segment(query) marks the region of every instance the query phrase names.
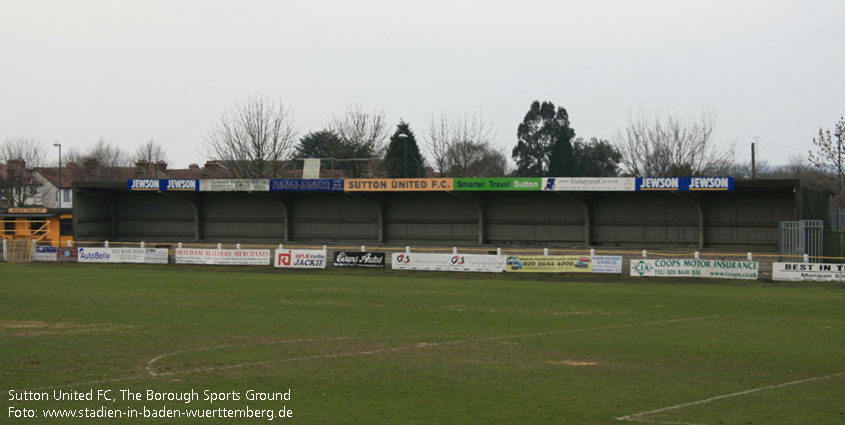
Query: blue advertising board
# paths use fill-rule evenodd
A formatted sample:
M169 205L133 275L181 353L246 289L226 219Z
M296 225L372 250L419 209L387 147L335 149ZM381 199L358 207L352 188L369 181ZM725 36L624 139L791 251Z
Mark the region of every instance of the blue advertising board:
M731 177L650 177L646 178L636 178L636 191L732 191L734 188L734 179Z
M270 182L270 191L294 191L298 192L303 191L344 191L344 183L343 179L272 179Z
M199 180L193 179L130 179L128 182L128 191L198 191L199 185Z

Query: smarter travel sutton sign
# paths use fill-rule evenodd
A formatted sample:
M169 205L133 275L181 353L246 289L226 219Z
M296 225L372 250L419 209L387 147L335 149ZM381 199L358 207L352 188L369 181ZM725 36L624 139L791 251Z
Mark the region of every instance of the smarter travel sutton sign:
M457 191L538 191L542 190L542 178L454 178L454 189Z

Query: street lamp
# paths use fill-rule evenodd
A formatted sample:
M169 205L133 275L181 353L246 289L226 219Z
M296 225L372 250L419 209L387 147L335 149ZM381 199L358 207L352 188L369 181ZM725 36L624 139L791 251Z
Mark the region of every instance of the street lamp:
M408 135L404 133L402 133L397 136L402 139L404 142L403 147L404 145L403 153L404 151L403 157L404 155L404 177L408 179L408 162L407 151Z
M61 208L62 202L61 203L62 181L62 163L61 148L61 144L55 140L53 144L54 147L58 147L59 160L58 161L58 172L59 182L57 190L57 208Z

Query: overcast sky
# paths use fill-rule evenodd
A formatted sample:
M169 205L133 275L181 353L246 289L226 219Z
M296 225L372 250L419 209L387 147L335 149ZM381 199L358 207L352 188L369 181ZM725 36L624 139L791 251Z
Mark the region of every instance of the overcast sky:
M320 129L327 119L343 113L349 103L384 111L393 125L403 117L422 140L433 115L481 112L496 131L496 144L510 155L517 128L533 100L548 100L566 108L577 136L612 139L626 125L629 113L642 110L690 114L707 107L718 117L717 139L721 144L737 143L738 160L749 161L751 140L758 136L758 159L779 165L795 154L805 157L820 127L831 128L845 112L845 0L764 1L604 0L563 1L433 0L412 2L371 0L339 1L77 0L73 1L1 0L0 11L0 138L33 137L48 145L54 141L83 149L102 137L130 150L151 138L166 147L172 169L204 161L199 144L224 110L254 94L282 101L292 108L303 133Z

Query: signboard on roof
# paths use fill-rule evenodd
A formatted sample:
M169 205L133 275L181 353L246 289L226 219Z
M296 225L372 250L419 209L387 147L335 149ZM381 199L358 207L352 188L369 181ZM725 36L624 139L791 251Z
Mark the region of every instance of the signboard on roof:
M198 191L199 185L199 180L193 179L170 179L168 180L163 180L164 184L162 185L166 191Z
M454 187L456 191L540 191L542 188L542 178L455 178Z
M734 187L734 179L731 177L648 177L644 178L636 178L636 187L638 191L732 191Z
M297 192L306 191L344 191L344 183L343 179L274 179L270 181L270 191L293 191Z
M7 212L13 214L39 214L48 212L47 208L8 208Z
M270 191L270 179L205 179L203 180L199 180L199 191L206 191L223 192L230 191Z
M320 179L320 159L309 158L303 160L303 172L302 179Z
M397 179L344 179L344 191L393 191L397 192L410 191L451 191L453 188L453 178L399 178Z
M128 182L128 191L197 191L199 187L199 180L193 179L130 179Z
M161 183L160 179L129 179L128 182L128 191L162 191Z
M544 191L636 191L636 178L614 177L550 177L548 178L543 178L543 184L542 186Z

